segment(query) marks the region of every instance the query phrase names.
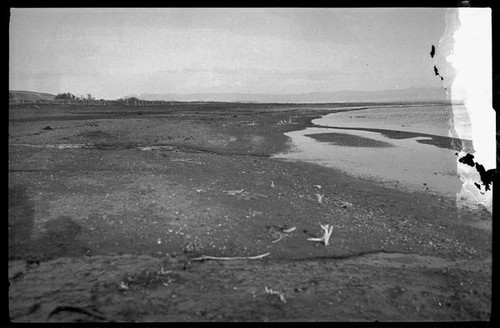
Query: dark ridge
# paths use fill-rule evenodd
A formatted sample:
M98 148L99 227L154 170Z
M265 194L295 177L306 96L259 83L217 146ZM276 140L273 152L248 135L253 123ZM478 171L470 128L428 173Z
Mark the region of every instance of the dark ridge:
M338 133L321 133L317 134L309 134L305 136L315 139L315 140L341 146L356 147L374 147L378 148L389 147L393 147L393 145L389 143L368 138L348 134Z
M386 137L393 139L406 139L420 137L431 138L424 140L417 140L419 143L432 145L441 148L446 149L457 150L459 151L465 148L470 149L472 148L472 142L471 140L440 136L422 133L411 132L405 131L389 130L372 128L350 127L338 127L318 125L314 125L314 127L335 129L352 130L368 131L380 133Z

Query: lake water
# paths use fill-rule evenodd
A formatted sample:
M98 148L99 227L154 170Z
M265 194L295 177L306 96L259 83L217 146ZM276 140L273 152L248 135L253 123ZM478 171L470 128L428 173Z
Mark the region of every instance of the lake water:
M455 198L462 188L462 183L457 173L457 149L450 149L450 143L446 137L460 135L463 139L471 135L465 110L453 113L450 105L416 105L414 106L394 106L380 107L329 114L312 122L320 127L311 127L304 130L284 133L292 139L292 151L275 155L276 158L305 161L336 168L357 177L378 181L387 186L411 191L415 190L424 191ZM433 139L439 139L446 142L436 143ZM412 133L398 133L394 131L403 131ZM328 133L336 133L329 138ZM442 138L432 138L438 135ZM450 131L450 126L455 129Z

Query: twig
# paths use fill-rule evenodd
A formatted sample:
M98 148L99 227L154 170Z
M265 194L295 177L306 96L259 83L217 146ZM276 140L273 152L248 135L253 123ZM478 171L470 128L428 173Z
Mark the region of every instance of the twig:
M270 242L275 243L281 240L284 236L285 235L281 233L277 233L279 234L279 238L276 240Z
M178 162L190 163L195 164L202 164L202 162L190 160L188 159L172 159L169 161Z
M247 260L260 259L269 255L270 255L270 252L256 256L250 257L220 257L208 256L204 255L200 257L191 259L193 261L213 260Z

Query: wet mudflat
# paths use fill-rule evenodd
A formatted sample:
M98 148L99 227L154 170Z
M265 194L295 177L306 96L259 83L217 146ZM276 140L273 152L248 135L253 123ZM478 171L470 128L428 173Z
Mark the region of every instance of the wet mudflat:
M283 133L311 126L312 119L334 111L334 107L229 105L219 106L212 104L159 109L139 107L108 110L104 108L10 108L9 115L9 307L12 321L260 321L489 320L491 285L491 216L487 211L458 209L452 199L423 192L404 192L369 181L348 176L337 170L313 164L282 161L269 156L289 149L289 139ZM329 246L306 240L322 234L320 224L334 226ZM232 257L250 257L266 253L270 255L257 260L192 261L199 256Z

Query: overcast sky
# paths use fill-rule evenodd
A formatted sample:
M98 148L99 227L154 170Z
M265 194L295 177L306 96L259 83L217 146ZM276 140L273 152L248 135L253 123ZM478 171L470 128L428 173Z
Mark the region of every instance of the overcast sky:
M10 40L9 89L56 93L69 91L78 94L90 93L100 98L116 98L137 93L198 93L202 92L273 93L304 93L321 91L394 89L412 87L439 87L440 83L432 71L433 64L429 55L431 44L437 45L446 29L445 9L337 9L269 9L214 9L100 9L11 9Z

